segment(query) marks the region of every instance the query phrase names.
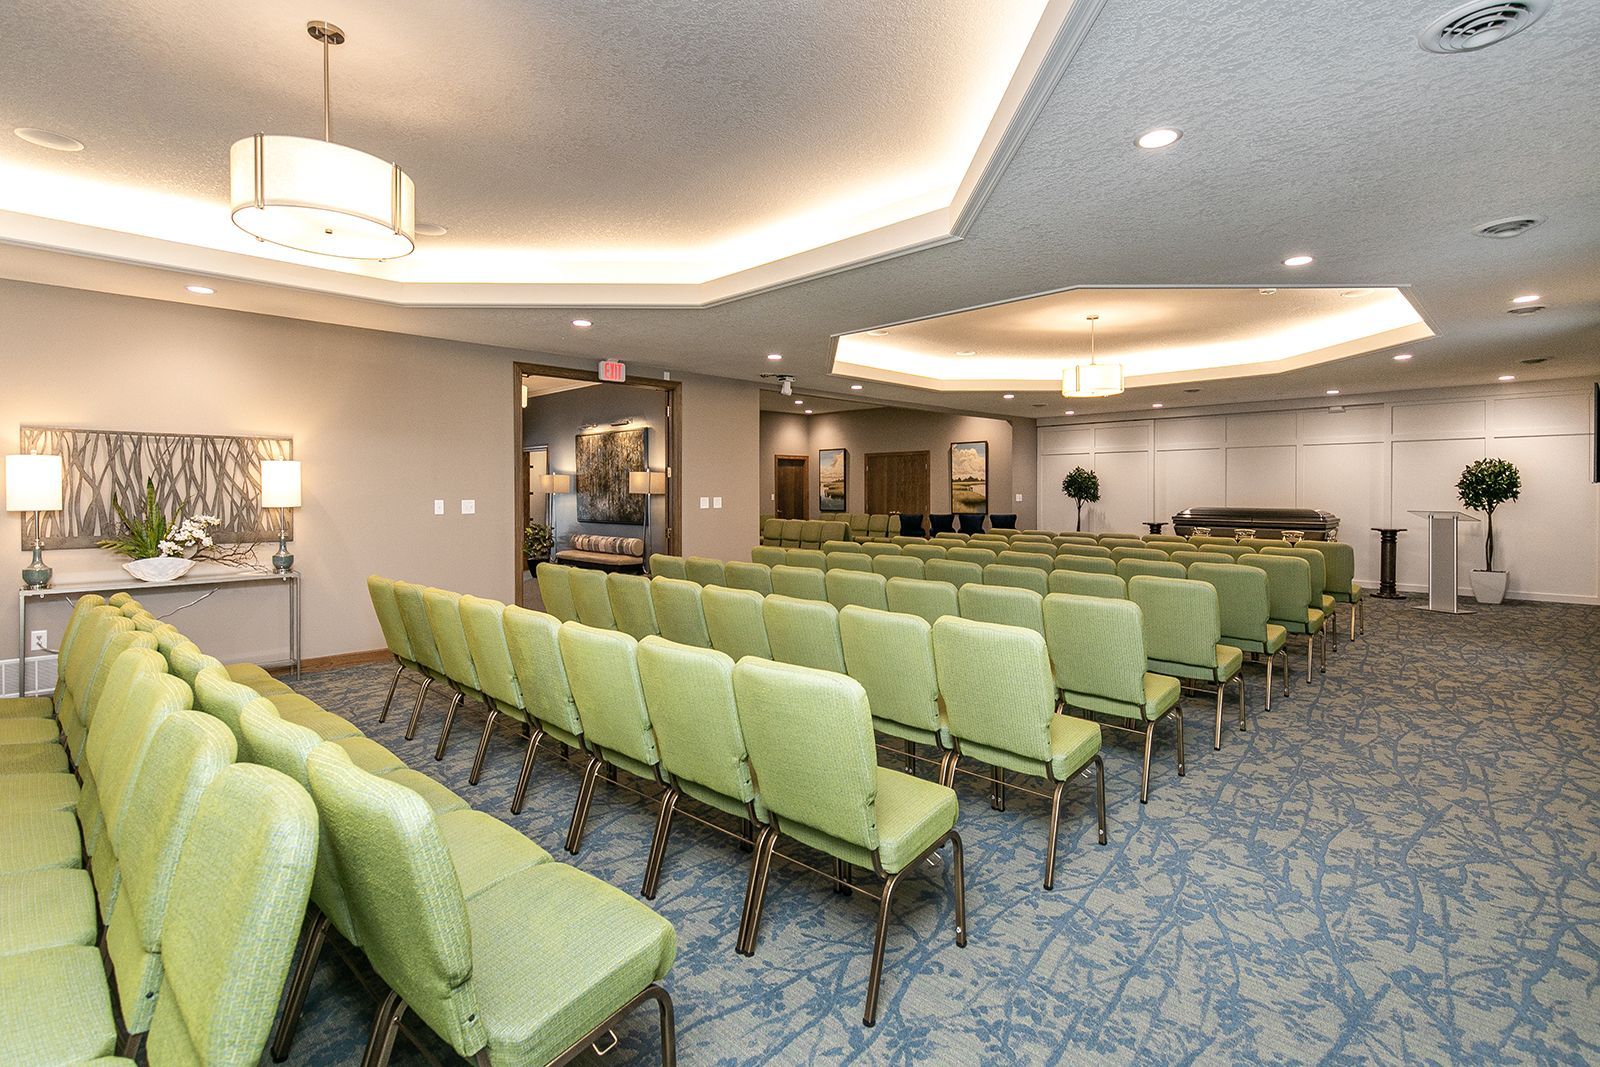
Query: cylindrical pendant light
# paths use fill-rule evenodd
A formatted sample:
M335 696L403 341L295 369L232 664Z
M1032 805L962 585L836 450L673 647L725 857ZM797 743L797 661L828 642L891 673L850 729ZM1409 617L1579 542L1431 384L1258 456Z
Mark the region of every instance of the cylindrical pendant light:
M1063 374L1062 395L1068 397L1089 398L1115 396L1124 392L1122 365L1117 363L1099 364L1095 362L1095 326L1099 315L1091 315L1087 317L1091 328L1090 363L1075 365Z

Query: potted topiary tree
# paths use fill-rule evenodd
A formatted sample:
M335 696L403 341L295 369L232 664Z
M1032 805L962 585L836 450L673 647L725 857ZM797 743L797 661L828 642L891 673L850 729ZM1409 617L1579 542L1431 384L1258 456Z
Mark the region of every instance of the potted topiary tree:
M1519 499L1521 489L1520 472L1511 462L1497 458L1487 458L1469 464L1463 471L1456 487L1461 504L1466 508L1484 512L1486 517L1485 544L1485 569L1471 571L1470 579L1476 601L1485 604L1500 604L1504 599L1508 576L1505 570L1494 570L1494 543L1493 516L1497 506Z
M1077 530L1082 531L1082 508L1085 502L1097 502L1100 498L1100 486L1097 474L1080 466L1074 468L1062 481L1062 492L1075 501L1077 508Z

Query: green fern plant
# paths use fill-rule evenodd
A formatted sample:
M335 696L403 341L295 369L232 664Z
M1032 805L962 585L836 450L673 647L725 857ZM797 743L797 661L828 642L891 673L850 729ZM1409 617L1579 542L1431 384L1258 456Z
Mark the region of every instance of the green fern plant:
M165 541L172 526L181 521L182 507L170 522L163 514L158 504L153 479L147 479L143 513L136 518L129 517L113 490L111 501L113 510L125 529L121 536L98 541L99 547L136 560L154 558L162 555L161 544Z

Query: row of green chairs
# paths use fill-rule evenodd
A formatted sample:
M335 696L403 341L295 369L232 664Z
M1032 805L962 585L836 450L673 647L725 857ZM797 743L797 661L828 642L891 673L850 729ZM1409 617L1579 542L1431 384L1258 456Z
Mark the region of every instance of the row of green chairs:
M850 537L849 525L841 521L829 521L768 518L762 524L761 543L765 545L798 548L818 548L825 540L843 540Z

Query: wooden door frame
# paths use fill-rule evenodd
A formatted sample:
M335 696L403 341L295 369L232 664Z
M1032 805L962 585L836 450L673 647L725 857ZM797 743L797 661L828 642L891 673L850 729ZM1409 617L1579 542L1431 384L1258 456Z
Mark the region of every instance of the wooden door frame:
M773 471L774 477L774 495L775 497L778 465L780 460L799 460L802 465L802 520L809 520L809 492L809 455L775 454ZM776 512L775 499L774 501L774 513Z
M532 375L594 382L602 386L610 383L600 382L596 371L516 361L512 364L511 395L514 408L513 473L516 495L517 522L513 532L514 584L516 603L522 604L526 560L522 553L522 532L528 522L524 438L525 409L521 405L522 378L526 375ZM665 547L667 554L681 554L682 494L680 490L682 453L681 408L681 381L640 378L620 384L657 389L666 392L667 491L666 496L667 526Z
M922 456L928 464L926 489L929 497L929 505L924 505L925 509L931 510L931 451L926 449L899 450L864 453L864 460L862 468L863 507L870 510L866 496L870 482L868 473L872 459L876 457L907 456Z

